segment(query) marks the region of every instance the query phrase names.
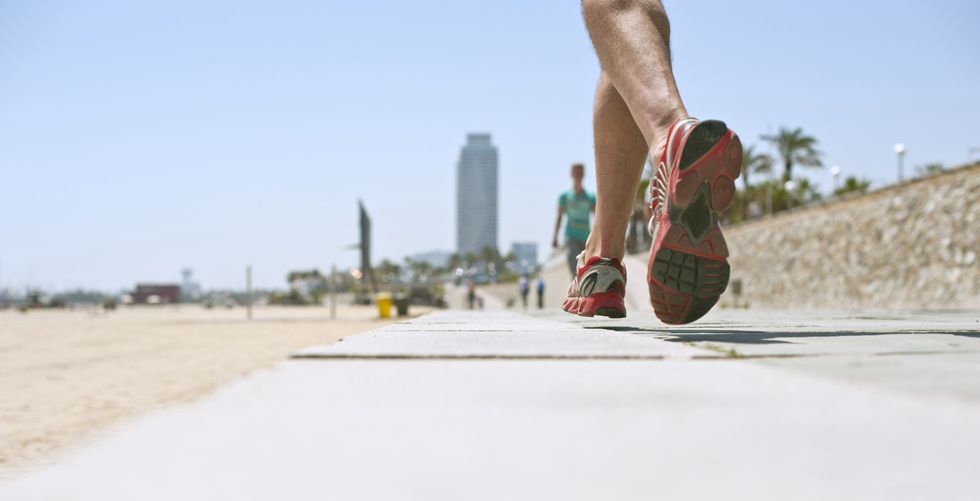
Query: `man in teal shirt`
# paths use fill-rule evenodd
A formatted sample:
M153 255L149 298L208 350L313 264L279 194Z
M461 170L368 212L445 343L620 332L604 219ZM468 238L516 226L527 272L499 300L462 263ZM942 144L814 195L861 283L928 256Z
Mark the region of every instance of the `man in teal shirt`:
M565 240L567 256L567 263L572 277L576 275L577 257L585 248L590 231L590 214L595 211L596 203L595 195L586 191L582 183L584 176L584 165L576 162L571 169L571 176L573 180L573 189L560 194L559 204L552 244L554 248L558 248L558 235L563 217L566 213L568 217L565 229Z

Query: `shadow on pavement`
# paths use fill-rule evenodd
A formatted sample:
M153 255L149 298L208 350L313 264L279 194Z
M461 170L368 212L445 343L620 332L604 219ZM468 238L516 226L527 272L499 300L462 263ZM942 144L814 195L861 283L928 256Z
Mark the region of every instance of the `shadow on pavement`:
M697 329L687 328L681 331L672 331L668 329L654 329L626 326L582 326L587 329L609 330L646 335L653 335L664 340L674 342L718 342L744 344L767 344L792 343L785 338L811 338L834 337L892 335L946 334L980 339L980 331L918 330L896 331L860 331L850 330L819 332L797 331L778 331L740 330L711 328Z

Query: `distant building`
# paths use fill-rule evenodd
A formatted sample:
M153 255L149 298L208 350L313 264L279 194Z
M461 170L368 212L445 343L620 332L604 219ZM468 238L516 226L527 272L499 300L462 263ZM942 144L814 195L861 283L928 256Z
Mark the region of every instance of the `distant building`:
M516 270L520 273L525 273L534 269L538 266L537 251L537 244L532 242L513 242L511 251L515 258L515 262Z
M181 289L179 285L175 284L137 284L135 289L131 295L133 304L167 304L178 303L180 299Z
M182 299L186 301L193 301L199 299L201 294L201 288L199 284L193 280L193 272L191 268L186 268L181 271L182 278L181 289Z
M432 266L432 267L439 268L447 266L451 257L452 253L448 251L430 251L428 252L417 253L410 258L414 261L425 262Z
M498 191L498 154L489 134L471 134L467 134L467 143L462 148L457 166L457 252L462 255L469 253L479 254L487 245L497 249L498 224L497 219Z

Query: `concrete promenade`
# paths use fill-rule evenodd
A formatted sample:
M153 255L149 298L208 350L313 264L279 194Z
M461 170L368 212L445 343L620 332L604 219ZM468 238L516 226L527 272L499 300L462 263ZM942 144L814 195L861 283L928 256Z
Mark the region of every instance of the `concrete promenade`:
M552 312L531 316L506 311L440 312L302 351L276 368L256 373L195 404L161 411L133 422L51 468L0 487L1 500L378 500L382 499L631 500L667 499L784 500L980 500L980 313L773 312L716 310L694 325L670 328L644 312L616 321L585 319Z

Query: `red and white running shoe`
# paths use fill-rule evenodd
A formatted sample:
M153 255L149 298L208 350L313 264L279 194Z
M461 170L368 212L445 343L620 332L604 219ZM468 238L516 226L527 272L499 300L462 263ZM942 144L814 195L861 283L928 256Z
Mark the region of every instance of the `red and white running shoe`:
M613 318L622 318L626 316L624 300L626 279L626 271L619 259L593 257L583 263L584 253L579 255L576 276L569 285L568 295L562 306L565 311L583 316L591 317L597 315Z
M742 149L738 136L721 121L684 118L672 124L665 140L655 151L651 160L655 168L651 184L652 212L649 229L653 238L647 278L652 306L660 319L667 324L685 324L696 320L708 312L716 303L729 282L728 250L718 222L721 213L731 205L735 191L735 180L741 171Z

